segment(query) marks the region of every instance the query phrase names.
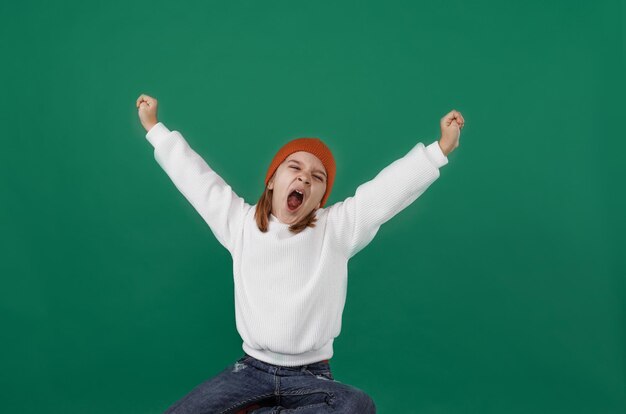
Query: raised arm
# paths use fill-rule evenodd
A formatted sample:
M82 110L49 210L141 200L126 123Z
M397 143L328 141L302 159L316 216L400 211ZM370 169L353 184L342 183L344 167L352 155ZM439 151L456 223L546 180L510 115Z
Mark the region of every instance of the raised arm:
M188 144L179 131L170 131L162 122L158 122L146 133L146 138L154 148L154 155L157 162L162 167L178 189L197 211L208 225L219 242L232 253L235 238L242 228L245 215L247 211L251 206L235 193L231 188Z
M366 246L375 236L381 225L412 203L440 176L439 169L448 163L447 155L459 146L460 130L464 127L465 121L460 111L452 110L440 119L441 138L426 147L423 143L418 143L403 157L395 161L386 167L373 179L359 186L354 196L333 205L329 208L328 217L335 238L344 249L348 258L352 257Z
M352 257L366 246L375 236L381 225L393 217L419 197L440 175L439 168L447 164L448 160L437 141L425 147L423 143L418 143L403 157L393 162L378 173L375 178L359 186L354 195L329 207L328 220L331 222L334 236L343 247L348 258Z

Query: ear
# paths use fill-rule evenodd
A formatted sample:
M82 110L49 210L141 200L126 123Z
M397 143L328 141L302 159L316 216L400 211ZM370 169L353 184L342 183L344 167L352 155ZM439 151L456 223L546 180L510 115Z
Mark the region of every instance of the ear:
M273 190L273 177L268 183L267 188L271 190Z

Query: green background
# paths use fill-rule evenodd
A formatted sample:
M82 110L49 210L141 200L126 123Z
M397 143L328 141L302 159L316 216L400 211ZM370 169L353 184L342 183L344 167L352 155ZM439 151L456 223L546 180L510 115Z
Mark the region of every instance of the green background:
M566 2L450 1L442 2L285 1L171 2L4 2L0 5L1 83L0 98L1 130L0 397L3 413L158 413L244 354L235 326L231 257L158 165L137 116L135 101L142 92L159 99L159 121L183 134L190 144L250 205L258 201L269 162L280 146L294 137L318 136L332 148L337 162L337 178L327 206L353 195L356 188L420 142L428 144L439 138L439 119L452 109L460 110L466 121L459 143L437 181L419 199L382 226L375 239L349 262L348 298L330 366L336 379L365 390L375 400L379 413L626 413L625 257L624 128L626 9L624 1Z

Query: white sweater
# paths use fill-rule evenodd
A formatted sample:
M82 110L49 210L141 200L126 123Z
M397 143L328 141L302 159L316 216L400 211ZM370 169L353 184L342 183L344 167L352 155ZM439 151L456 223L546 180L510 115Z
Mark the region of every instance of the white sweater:
M272 214L267 233L258 230L254 216L256 206L249 205L190 147L180 132L170 130L160 121L145 136L154 148L154 157L179 190L203 218L217 239L231 254L233 263L236 327L243 341L242 348L248 354L262 361L281 366L299 366L333 357L333 341L340 333L347 286L347 262L372 240L382 225L418 198L440 175L439 168L449 162L436 141L427 146L418 142L407 154L388 165L371 180L360 185L353 196L329 206L317 210L315 227L309 227L295 235Z

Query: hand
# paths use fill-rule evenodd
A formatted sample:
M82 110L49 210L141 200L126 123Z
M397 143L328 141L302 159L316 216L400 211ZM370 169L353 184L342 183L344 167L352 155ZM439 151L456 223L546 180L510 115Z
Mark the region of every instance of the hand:
M147 132L155 125L158 123L157 116L157 107L158 103L156 99L142 93L137 100L136 105L138 109L138 115L141 123Z
M460 112L453 110L440 119L441 136L439 143L443 153L447 156L451 152L457 147L459 146L460 131L464 125L464 119Z

